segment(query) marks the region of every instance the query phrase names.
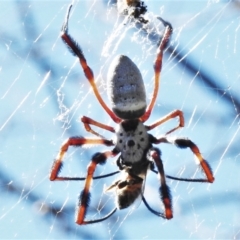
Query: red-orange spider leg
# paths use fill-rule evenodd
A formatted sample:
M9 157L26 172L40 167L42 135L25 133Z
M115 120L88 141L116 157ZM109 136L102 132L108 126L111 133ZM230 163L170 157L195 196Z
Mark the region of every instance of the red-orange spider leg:
M193 153L197 158L206 177L206 179L209 183L213 183L214 181L214 177L210 166L206 160L205 160L201 154L197 145L190 140L186 138L178 138L174 140L172 138L171 140L166 137L161 137L163 138L155 139L154 144L165 143L170 143L175 145L180 148L185 148L189 147Z
M156 148L151 149L153 150L151 155L157 167L159 176L160 178L161 185L160 190L161 198L163 202L165 209L165 215L166 219L170 219L173 217L172 208L171 197L170 190L166 183L165 175L163 165L162 163L160 150Z
M153 129L158 126L164 123L165 123L165 122L177 117L179 118L179 125L176 127L167 132L166 135L171 133L181 127L184 127L184 119L183 112L180 110L176 110L168 114L159 120L155 123L150 125L151 126L146 126L146 127L148 131Z
M106 130L111 132L115 133L115 129L113 127L103 124L92 119L88 117L84 116L81 119L81 120L83 123L86 130L87 131L93 134L102 138L104 138L104 137L95 131L89 126L92 125L93 125Z
M93 73L91 69L88 65L83 53L81 49L78 45L72 38L68 33L68 24L69 16L72 5L70 5L67 14L67 16L62 28L62 33L61 37L63 40L67 45L74 55L76 55L79 59L81 65L83 69L84 73L90 84L97 99L105 111L107 112L114 122L118 123L121 121L108 107L103 100L96 86L94 77Z
M107 146L114 146L113 142L109 140L103 139L89 139L78 137L72 137L65 141L64 143L61 147L60 151L54 161L49 177L51 181L54 181L59 180L57 181L69 180L69 178L67 177L60 177L58 176L60 172L61 168L63 164L63 159L65 154L70 146L81 146L85 144L103 144Z
M96 153L92 158L92 159L87 168L87 175L86 177L84 189L80 195L78 207L76 213L76 223L80 225L85 224L93 223L101 221L107 218L113 214L116 210L115 208L110 214L109 214L105 217L100 219L87 221L84 221L90 199L90 189L93 177L93 175L98 164L102 164L105 163L107 158L117 156L118 152L114 150L112 151L108 151L101 153Z
M160 76L162 65L163 52L167 44L172 33L172 27L170 23L164 21L163 19L159 18L162 22L166 28L165 29L165 33L164 31L163 37L159 46L157 50L157 55L154 66L155 78L154 89L150 104L149 104L145 113L141 118L141 121L144 122L149 118L153 108L155 104L156 99L158 94L160 81Z

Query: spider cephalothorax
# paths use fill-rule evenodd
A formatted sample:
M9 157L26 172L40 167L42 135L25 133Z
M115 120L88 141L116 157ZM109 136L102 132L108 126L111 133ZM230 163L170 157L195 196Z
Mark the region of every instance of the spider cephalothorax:
M168 135L181 127L184 127L184 119L182 111L176 110L163 117L156 122L150 125L145 125L144 122L148 120L154 106L158 92L163 53L172 32L172 28L170 24L160 19L165 27L165 31L157 51L157 56L154 63L155 81L154 89L150 103L147 106L145 89L141 74L136 65L127 57L122 55L117 56L110 67L108 78L108 93L112 107L111 109L106 105L98 91L95 82L92 70L88 65L81 49L68 33L68 20L71 7L70 5L66 20L62 28L62 38L74 55L78 57L81 65L97 99L103 108L117 125L116 129L85 116L81 118L85 128L89 132L97 136L99 138L70 137L62 146L53 164L50 176L50 181L77 180L85 180L85 187L80 195L76 213L76 223L80 225L99 222L104 220L111 216L118 209L122 209L129 206L139 197L141 197L146 207L154 214L163 218L170 219L173 217L170 190L166 183L166 177L175 180L191 182L208 182L212 183L214 179L211 169L206 160L204 160L197 146L190 140L186 138L168 138ZM160 150L152 145L162 143L169 143L181 148L189 148L197 158L204 173L206 178L202 179L195 179L179 178L165 175ZM111 185L107 190L114 190L116 195L116 208L112 210L109 214L101 218L94 220L85 220L87 210L90 200L90 189L92 180L111 176L120 172L123 176ZM87 168L87 174L85 178L59 176L63 161L64 156L67 151L69 146L75 146L79 147L87 144L102 144L109 147L113 147L112 150L94 154ZM160 185L159 192L165 209L164 213L159 212L152 209L147 202L144 196L144 184L148 169L158 174ZM179 117L179 125L167 132L164 137L156 138L147 132L171 119ZM109 174L98 176L93 175L98 164L104 164L109 157L114 157L118 156L117 161L118 171ZM92 129L90 125L104 129L115 134L114 140L108 140ZM157 171L153 168L157 167Z
M149 148L150 145L149 136L147 132L145 127L142 122L136 119L132 120L125 120L121 122L116 130L116 147L121 154L121 159L126 163L132 164L140 161L145 157L146 153L146 152Z

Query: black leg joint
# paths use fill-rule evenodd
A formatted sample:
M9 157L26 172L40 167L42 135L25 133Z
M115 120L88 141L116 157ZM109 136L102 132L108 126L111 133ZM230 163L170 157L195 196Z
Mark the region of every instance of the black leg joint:
M157 138L150 134L149 135L149 139L150 143L155 144L159 143L157 142Z
M187 138L178 138L180 139L176 139L174 142L175 145L180 148L185 148L190 147L190 148L196 145L192 142L192 141Z
M96 152L98 153L95 153L92 157L92 161L96 162L96 163L101 165L106 163L106 159L107 159L104 153Z
M166 185L164 185L159 188L160 196L163 202L164 198L167 198L171 200L171 193L169 187Z
M160 149L159 149L155 147L151 148L151 150L157 153L159 157L161 157L161 153Z

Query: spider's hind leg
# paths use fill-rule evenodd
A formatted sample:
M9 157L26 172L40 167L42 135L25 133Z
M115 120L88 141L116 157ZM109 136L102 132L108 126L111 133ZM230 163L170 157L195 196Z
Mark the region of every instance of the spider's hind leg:
M163 20L164 19L159 18L159 19L163 24L165 26L165 30L162 38L158 48L157 51L157 55L154 64L155 80L153 93L152 95L150 104L149 104L145 113L141 118L141 121L144 122L150 117L151 113L156 101L159 89L160 81L160 77L162 66L163 52L167 45L172 34L173 29L170 23Z
M90 84L96 97L100 104L106 112L107 112L114 122L119 123L121 120L111 111L102 98L97 88L95 81L94 75L92 70L88 65L82 50L81 48L75 40L69 35L68 30L68 24L70 12L72 5L70 5L68 9L66 18L62 28L61 37L64 42L72 53L76 56L78 57L81 66L84 72L84 73Z

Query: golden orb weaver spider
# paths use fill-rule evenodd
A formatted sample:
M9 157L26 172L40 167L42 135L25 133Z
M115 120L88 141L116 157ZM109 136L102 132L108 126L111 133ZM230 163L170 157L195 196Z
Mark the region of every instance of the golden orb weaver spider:
M148 120L153 108L158 94L163 52L171 36L172 30L171 24L159 18L165 27L165 31L157 50L157 56L154 64L155 80L154 89L150 103L147 107L145 89L141 74L136 65L126 56L121 55L116 57L110 67L108 75L108 93L112 106L111 110L103 100L96 86L93 73L87 62L81 49L68 33L68 23L71 5L67 11L67 16L62 28L62 38L73 54L77 57L99 103L117 125L116 129L85 116L84 115L81 119L87 131L97 136L97 138L71 137L64 142L53 164L50 174L50 181L85 180L85 187L80 195L76 213L76 223L81 225L99 222L108 218L119 209L123 209L129 206L140 196L148 210L156 215L166 219L171 219L173 216L170 190L166 182L166 177L175 180L191 182L207 182L212 183L214 179L212 171L206 160L204 160L197 146L190 140L186 138L181 138L169 139L167 135L184 126L184 119L182 111L176 110L170 113L151 125L144 125L143 123ZM206 177L202 179L195 179L179 178L165 175L160 150L152 144L169 143L181 148L189 148L197 158ZM85 220L86 215L90 199L90 189L92 180L111 176L119 172L124 173L123 177L111 185L107 190L114 189L116 192L117 207L104 217L94 220ZM98 152L93 155L91 161L87 167L87 174L86 178L68 177L59 176L63 161L64 156L70 146L74 146L79 147L85 145L100 144L114 148L110 151ZM143 187L147 172L149 169L158 174L160 183L159 193L164 206L165 212L163 213L153 210L149 205L143 195ZM119 170L109 174L94 177L94 173L98 164L104 164L108 158L118 156L117 163ZM171 119L179 117L179 125L167 132L164 137L157 138L147 132ZM90 125L104 129L115 134L115 140L108 140L93 130ZM153 170L156 165L157 171Z

